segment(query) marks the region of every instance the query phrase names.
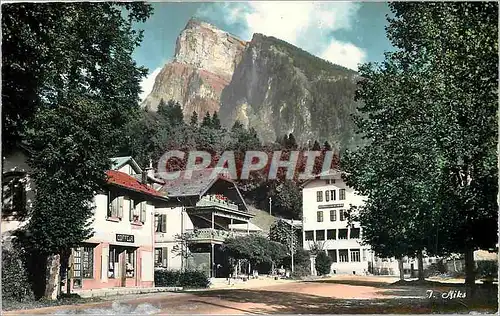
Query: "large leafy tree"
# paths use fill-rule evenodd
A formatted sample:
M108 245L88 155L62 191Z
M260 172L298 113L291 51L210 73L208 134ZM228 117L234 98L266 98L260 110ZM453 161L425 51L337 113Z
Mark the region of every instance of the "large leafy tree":
M495 247L497 209L496 194L498 186L496 143L497 139L498 37L498 3L399 3L389 4L394 17L389 19L387 34L396 50L387 54L384 63L364 65L360 70L362 78L357 95L363 103L357 125L370 143L356 152L347 155L344 166L351 174L346 178L352 186L368 196L368 203L360 211L360 218L365 228L365 240L381 252L407 254L423 248L430 252L441 253L461 252L466 256L466 283L470 289L474 284L474 271L473 250ZM397 246L402 241L405 247Z
M77 92L99 102L105 99L107 108L113 115L114 123L119 125L128 120L128 116L136 107L140 90L139 82L146 73L146 69L137 66L131 55L133 50L141 41L142 33L133 29L133 22L144 22L152 11L151 6L140 3L110 3L10 3L2 6L2 89L3 147L4 151L11 149L14 143L21 140L29 122L39 107L54 106L72 92Z
M293 228L287 223L281 219L279 219L274 222L270 228L269 236L270 240L278 242L286 246L290 253L293 246L293 252L296 252L300 245L299 237L297 233L299 229Z
M4 126L3 131L3 149L7 151L14 148L17 141L27 142L32 151L30 161L36 186L36 199L24 240L25 244L33 253L58 259L60 255L67 254L68 250L92 235L89 224L92 216L92 198L105 182L105 172L110 166L109 156L114 154L119 145L122 126L137 112L141 79L146 73L146 68L138 67L132 57L132 51L142 40L142 33L134 29L134 22L144 22L152 12L152 6L142 3L108 3L10 3L2 6L2 97ZM46 294L53 291L48 288Z
M252 267L262 263L268 263L274 266L276 264L286 257L286 247L280 243L270 240L264 236L253 234L249 235L225 239L222 249L226 252L230 258L247 260L251 263Z

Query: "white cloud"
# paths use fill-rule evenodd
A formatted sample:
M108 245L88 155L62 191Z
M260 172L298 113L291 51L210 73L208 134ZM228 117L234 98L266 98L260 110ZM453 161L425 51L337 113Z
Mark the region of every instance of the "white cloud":
M156 77L160 72L162 68L160 67L156 68L153 72L149 74L141 81L140 85L143 92L139 95L141 103L150 93L151 92L155 82Z
M319 57L324 59L351 69L358 70L358 64L365 60L366 54L363 50L350 43L343 43L333 39L328 46L322 53Z
M253 33L260 33L282 39L320 57L352 69L357 69L357 63L363 62L366 55L363 50L348 42L341 42L332 37L332 32L343 29L347 30L351 28L359 8L360 4L355 2L312 2L298 1L294 2L278 1L272 2L257 1L242 3L218 3L206 4L197 12L198 16L214 21L220 21L229 26L242 26L235 34L248 41ZM355 53L351 56L346 56L337 52Z

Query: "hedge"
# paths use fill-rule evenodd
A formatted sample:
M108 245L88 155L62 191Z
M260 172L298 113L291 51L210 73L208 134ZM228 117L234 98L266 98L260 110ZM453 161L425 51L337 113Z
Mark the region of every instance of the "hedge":
M200 271L188 271L182 272L175 270L156 270L154 275L156 287L172 287L195 288L207 288L210 283L207 277L204 272Z
M23 261L22 252L16 249L10 249L8 250L4 248L2 252L2 300L9 300L18 302L22 302L34 300L34 296L31 290L31 285L28 278L26 268Z

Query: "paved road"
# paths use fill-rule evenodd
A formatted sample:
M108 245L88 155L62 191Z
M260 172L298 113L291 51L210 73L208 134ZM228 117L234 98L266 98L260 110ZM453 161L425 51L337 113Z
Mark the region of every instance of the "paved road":
M284 283L253 288L217 289L184 293L161 293L146 295L122 297L118 300L82 306L57 307L35 311L25 311L30 314L36 313L51 314L161 314L165 315L180 314L264 314L273 313L288 314L297 313L301 314L338 313L425 313L433 312L423 288L389 286L387 282L378 282L373 280L355 279L341 280L335 279L310 282L302 282Z

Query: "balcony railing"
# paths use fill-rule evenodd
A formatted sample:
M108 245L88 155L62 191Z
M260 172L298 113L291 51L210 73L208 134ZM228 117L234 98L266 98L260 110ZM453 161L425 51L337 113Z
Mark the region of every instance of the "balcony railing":
M187 239L191 241L205 240L223 241L228 238L237 236L246 235L246 233L222 230L208 228L199 229L189 230L186 231L187 235Z
M197 206L219 206L227 208L233 210L238 211L238 206L235 204L216 195L206 195L208 196L203 196L197 204Z

